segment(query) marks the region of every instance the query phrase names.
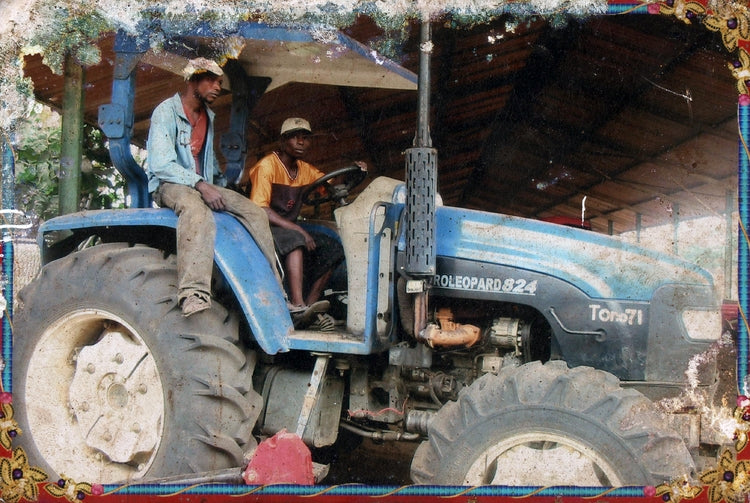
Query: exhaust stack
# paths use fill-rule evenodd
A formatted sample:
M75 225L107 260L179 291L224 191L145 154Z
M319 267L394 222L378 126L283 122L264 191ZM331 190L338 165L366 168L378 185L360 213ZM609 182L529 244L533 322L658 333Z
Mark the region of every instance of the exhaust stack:
M430 23L424 22L421 27L420 66L418 81L418 107L417 128L413 147L406 150L406 184L407 190L406 213L406 242L407 248L405 272L410 278L431 278L435 273L435 217L437 150L433 148L430 136L429 121L430 106L429 101L430 87L429 54L432 50Z
M431 28L428 21L424 21L421 26L420 41L420 66L418 80L418 106L417 129L412 148L406 149L406 182L407 198L405 207L406 253L405 273L409 279L406 290L410 293L416 293L415 304L415 334L420 333L426 325L427 307L427 292L436 271L436 259L435 206L436 196L437 150L432 147L429 125L430 106L429 102L430 88L430 55L432 51Z

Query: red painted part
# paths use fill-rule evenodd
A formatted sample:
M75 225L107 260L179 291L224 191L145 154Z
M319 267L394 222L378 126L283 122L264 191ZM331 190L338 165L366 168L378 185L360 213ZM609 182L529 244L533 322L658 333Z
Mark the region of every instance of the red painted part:
M733 322L737 320L739 316L739 305L737 301L729 300L724 300L721 307L722 319L728 322Z
M302 485L314 485L314 477L310 451L299 436L283 429L272 437L261 442L258 446L243 474L243 478L248 485L293 484Z

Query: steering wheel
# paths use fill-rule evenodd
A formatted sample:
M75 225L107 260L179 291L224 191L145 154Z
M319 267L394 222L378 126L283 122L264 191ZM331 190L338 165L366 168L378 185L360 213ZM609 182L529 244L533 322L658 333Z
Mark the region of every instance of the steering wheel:
M364 181L368 173L357 165L352 165L331 172L325 175L306 187L301 195L302 204L316 206L331 201L336 201L340 206L344 206L348 204L347 198L350 191ZM344 182L336 185L331 185L326 182L340 176L344 176ZM319 190L321 187L325 190L323 195Z

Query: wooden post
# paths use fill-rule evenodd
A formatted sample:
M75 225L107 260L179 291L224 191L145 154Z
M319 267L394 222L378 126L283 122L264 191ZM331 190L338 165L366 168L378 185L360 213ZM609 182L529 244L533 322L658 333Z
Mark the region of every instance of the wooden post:
M679 255L679 228L680 220L679 209L679 204L675 202L672 204L673 228L673 255Z
M64 63L64 87L63 92L61 154L59 178L59 214L66 214L78 211L81 191L81 167L83 131L84 86L85 70L75 59L71 54L67 54Z
M636 220L635 224L636 228L636 242L640 244L641 238L640 240L641 235L642 225L642 214L640 213L636 213Z

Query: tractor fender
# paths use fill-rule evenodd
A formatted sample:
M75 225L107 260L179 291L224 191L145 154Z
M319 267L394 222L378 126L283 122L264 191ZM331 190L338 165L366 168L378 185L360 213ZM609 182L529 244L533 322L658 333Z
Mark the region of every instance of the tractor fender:
M268 354L289 351L288 339L294 330L283 293L268 262L247 230L231 215L223 213L214 213L216 222L215 263L224 276L236 299L259 346ZM116 240L119 233L125 236L122 241L151 242L144 236L155 232L156 227L176 229L177 218L173 211L166 209L149 208L145 209L130 209L104 210L74 213L58 217L45 222L40 229L39 236L43 263L47 262L44 251L48 249L51 236L61 232L91 230L91 236L106 228L108 242ZM143 233L144 239L139 239L139 233Z

